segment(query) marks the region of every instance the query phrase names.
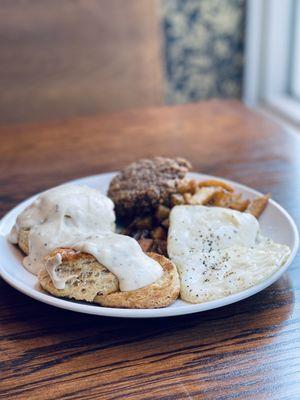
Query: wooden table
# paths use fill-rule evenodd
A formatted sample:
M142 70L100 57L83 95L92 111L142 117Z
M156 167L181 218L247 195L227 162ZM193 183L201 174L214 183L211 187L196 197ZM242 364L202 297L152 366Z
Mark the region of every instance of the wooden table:
M300 288L299 255L283 278L266 290L244 301L216 310L192 315L162 319L142 320L111 319L78 314L54 308L30 299L2 282L0 293L1 353L1 399L194 399L300 399ZM181 155L190 159L196 171L223 176L272 194L292 215L299 225L300 219L300 139L234 101L211 101L200 104L126 112L89 119L82 119L38 125L22 125L0 129L1 211L2 215L21 200L36 192L73 178L117 169L140 157L156 155Z

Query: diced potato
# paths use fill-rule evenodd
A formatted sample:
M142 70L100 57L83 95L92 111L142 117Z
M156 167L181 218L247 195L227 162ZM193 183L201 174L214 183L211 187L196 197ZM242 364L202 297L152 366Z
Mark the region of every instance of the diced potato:
M166 219L161 222L161 225L165 228L169 228L169 218Z
M155 239L161 239L165 240L167 235L166 236L166 232L164 228L160 226L156 228L152 231L152 237Z
M237 199L235 200L233 199L230 205L230 208L241 212L244 212L247 208L250 202L248 199Z
M198 187L216 187L220 187L229 192L233 192L234 190L230 185L222 181L218 180L212 180L214 179L210 180L209 180L198 182Z
M189 193L194 194L198 186L198 182L197 181L193 179L194 180L183 180L178 183L178 190L180 194Z
M212 199L212 205L219 207L229 208L230 205L232 201L232 194L224 191L219 191L215 193Z
M185 201L183 195L178 193L179 194L172 194L171 197L171 202L172 206L180 205L185 204Z
M170 213L170 208L167 207L160 204L157 210L155 215L158 220L161 221L162 221L168 218Z
M187 199L188 204L193 205L204 205L208 203L220 189L215 187L205 187L198 189L194 195Z
M250 213L251 214L257 218L260 216L266 207L268 203L270 196L270 194L265 195L260 197L258 197L251 201L250 202L246 210L246 212Z
M184 193L183 196L185 204L190 204L190 201L192 197L192 194L190 193Z

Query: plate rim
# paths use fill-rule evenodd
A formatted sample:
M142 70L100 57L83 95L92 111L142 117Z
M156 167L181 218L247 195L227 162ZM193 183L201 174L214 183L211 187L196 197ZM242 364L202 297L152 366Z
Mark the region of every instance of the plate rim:
M232 304L249 297L263 290L274 283L288 268L296 256L299 246L299 234L296 223L289 213L278 203L274 200L270 198L270 203L274 206L284 215L292 229L294 240L294 244L289 257L285 264L267 279L258 284L240 292L218 299L203 303L196 304L188 303L179 307L169 307L154 309L129 309L102 307L96 305L83 303L67 299L59 298L30 287L9 274L3 265L0 254L0 276L11 286L22 293L34 299L47 304L53 306L75 312L103 316L129 318L153 318L177 316L184 315L206 311ZM249 192L255 195L263 195L260 192L245 185L225 178L212 175L204 174L194 171L189 173L190 176L201 176L201 178L220 179L241 189ZM6 221L14 211L32 201L43 192L33 195L19 203L5 214L0 221L0 236L5 237L1 230ZM85 184L79 182L89 179L94 179L105 176L112 178L118 171L111 171L78 178L62 183L63 184L73 183L80 184Z

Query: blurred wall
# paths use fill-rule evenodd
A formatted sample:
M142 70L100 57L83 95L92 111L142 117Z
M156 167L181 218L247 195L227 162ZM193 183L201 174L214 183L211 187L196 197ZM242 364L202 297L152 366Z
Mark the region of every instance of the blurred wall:
M166 103L181 103L216 97L239 97L241 92L243 50L244 0L8 0L0 0L0 124L54 120L110 112L132 108L162 105Z
M160 26L156 1L140 0L0 0L0 123L40 121L109 112L130 108L164 104L164 95Z

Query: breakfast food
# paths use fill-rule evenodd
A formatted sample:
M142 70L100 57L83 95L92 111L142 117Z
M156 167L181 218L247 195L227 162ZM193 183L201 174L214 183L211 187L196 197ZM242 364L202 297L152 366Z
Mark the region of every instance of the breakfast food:
M106 307L131 308L158 308L165 307L173 303L178 298L180 290L180 283L177 270L174 264L167 258L154 253L148 253L148 255L160 264L163 269L163 274L160 279L159 279L150 285L144 287L133 291L119 291L108 294L97 295L94 301L99 304Z
M246 212L247 212L251 214L257 218L259 218L262 213L265 209L268 203L270 196L268 193L267 195L266 195L256 198L249 202L248 207L247 205Z
M170 306L179 296L183 300L193 304L219 299L246 289L265 280L281 267L291 253L289 247L272 241L261 234L258 219L268 204L269 195L248 199L243 197L228 183L218 179L197 180L188 178L186 174L191 167L188 161L181 158L174 159L158 157L144 159L131 164L112 179L108 192L110 198L89 187L73 185L63 185L44 192L18 216L9 236L9 241L18 245L25 254L23 264L31 272L37 275L42 288L54 296L89 302L99 306L125 308L154 308Z
M43 288L49 292L59 297L65 297L88 301L93 301L96 296L107 295L112 292L127 293L134 292L133 299L139 289L145 294L149 285L152 298L154 293L159 294L155 304L154 299L148 301L146 296L144 303L138 302L137 307L141 307L145 304L160 306L170 304L179 293L175 286L170 283L178 281L177 270L168 259L165 263L167 269L164 274L161 264L144 253L138 243L133 238L115 233L115 218L112 201L97 191L86 187L69 185L55 188L39 196L37 200L20 214L10 234L10 240L19 245L27 255L24 259L24 265L32 272L39 275L39 280ZM129 295L123 306L127 308L126 302L132 304Z
M30 228L20 227L18 231L17 238L16 240L19 247L27 256L29 252L29 236ZM15 243L14 241L11 242Z
M171 304L178 298L180 290L180 285L178 273L175 266L171 261L164 257L153 253L146 255L162 267L163 275L153 282L138 289L126 291L120 291L118 278L105 267L92 255L71 249L57 249L51 253L46 257L44 262L46 268L40 271L38 276L41 286L48 292L55 296L96 303L108 307L133 308L152 308L165 307ZM57 278L53 280L53 272L52 271L55 264ZM60 278L63 282L63 285L56 285ZM60 263L57 268L57 256Z
M181 281L181 298L192 303L198 303L221 298L246 289L261 282L273 274L287 259L290 253L289 246L278 244L260 234L259 229L259 224L256 218L250 214L218 207L194 206L175 206L170 213L170 225L168 239L168 252L170 259L174 262L178 269Z
M110 199L96 190L85 186L69 185L62 185L42 193L38 198L19 215L13 227L9 236L10 242L17 244L28 256L24 258L23 263L26 268L31 272L35 274L43 267L43 258L53 250L59 247L68 247L76 240L82 237L88 236L91 232L115 231L115 215L113 209L114 205Z
M169 224L169 215L172 208L178 205L205 205L215 207L222 207L249 213L258 218L266 207L270 196L266 195L251 200L243 198L241 194L236 192L232 186L223 181L214 179L199 181L192 179L184 178L177 182L176 188L176 192L171 194L170 202L168 206L159 203L156 209L151 211L146 215L137 216L123 227L122 233L132 236L138 240L143 249L156 252L160 254L167 255L167 240Z
M80 252L70 249L58 248L45 257L44 263L46 268L41 270L38 275L39 282L45 290L55 296L87 301L92 302L98 293L107 294L117 291L119 286L117 277L101 264L90 254ZM59 288L55 286L52 278L48 271L56 260L57 256L62 261L57 269L56 274L64 280L66 279L65 284Z
M163 272L160 264L145 254L142 250L137 241L130 237L110 232L98 232L98 233L87 237L83 237L78 241L74 241L71 246L74 250L94 256L97 261L104 266L118 278L119 287L121 291L128 291L135 290L148 285L156 281L162 276ZM62 257L59 252L53 258L46 260L45 267L50 276L55 287L59 289L63 289L70 278L72 278L72 270L68 274L64 271L60 273L62 261Z
M184 178L186 173L191 167L190 163L186 160L182 158L175 158L175 159L160 157L155 157L151 159L143 159L133 163L124 168L117 176L113 178L109 186L108 195L114 202L116 214L119 220L125 219L126 220L131 219L136 215L140 215L147 214L152 211L160 204L164 204L169 205L171 194L176 192L176 188L179 181Z

